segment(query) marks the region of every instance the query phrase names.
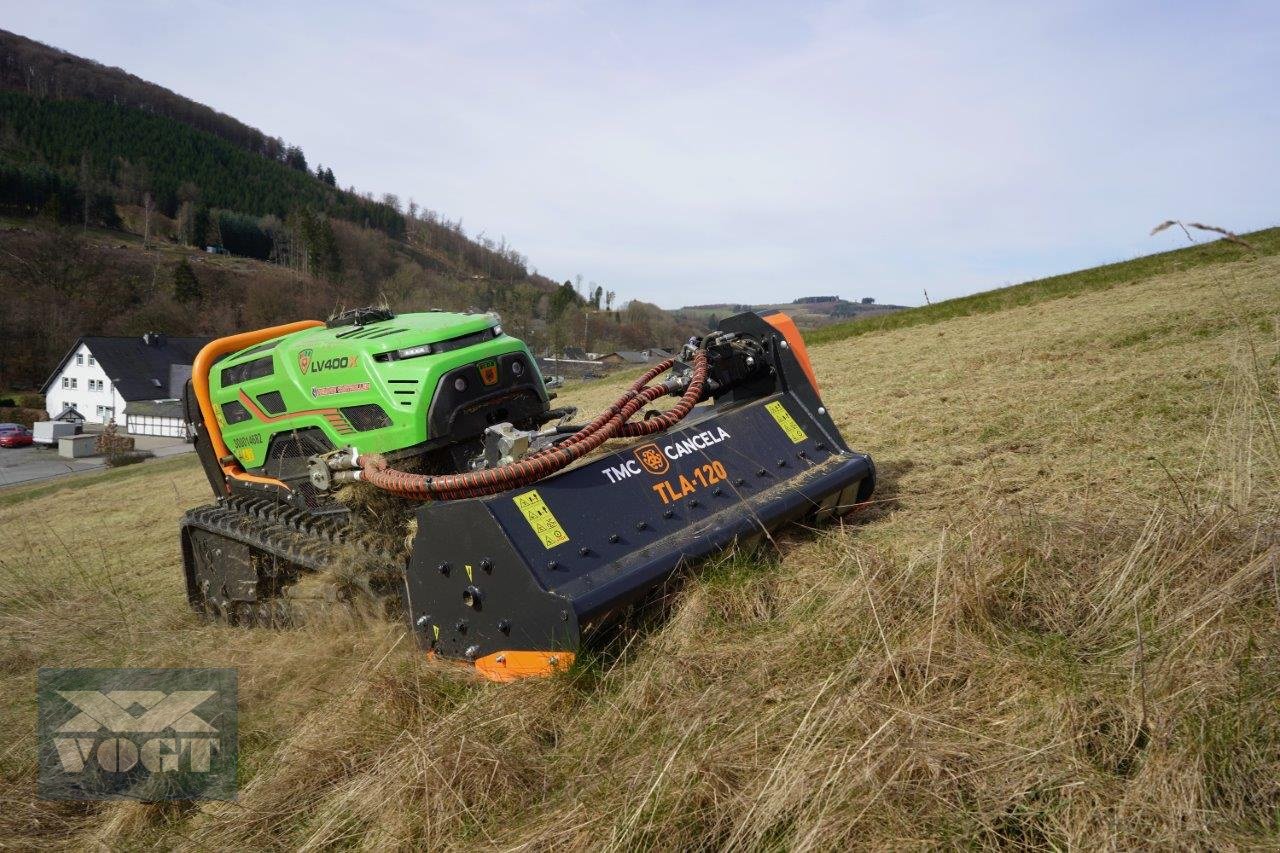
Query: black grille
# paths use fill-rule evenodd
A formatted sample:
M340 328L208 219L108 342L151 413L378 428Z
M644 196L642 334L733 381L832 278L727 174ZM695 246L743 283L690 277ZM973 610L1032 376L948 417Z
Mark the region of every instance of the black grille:
M274 372L272 356L266 356L251 361L224 368L221 373L221 380L223 388L253 379L269 376Z
M341 413L352 426L359 431L368 431L391 426L391 421L383 409L377 404L364 404L358 406L344 407L340 409Z
M320 428L310 427L277 434L271 439L262 470L264 474L286 481L302 498L307 507L314 508L320 505L319 496L307 478L308 471L307 460L314 455L326 453L334 449Z
M432 353L443 353L471 346L494 338L493 329L489 328L481 331L432 344Z
M491 340L497 337L493 328L489 328L472 333L446 340L424 345L427 349L419 355L438 354L468 347ZM375 354L374 359L381 362L397 360L397 350Z
M278 345L282 339L279 338L251 347L236 354L235 357L238 358L263 352L269 351Z
M242 405L237 399L229 402L222 404L222 411L227 424L237 424L251 419L251 415L244 405Z
M274 465L278 466L292 461L305 460L314 455L331 451L334 447L322 431L314 426L280 433L272 437L267 454L267 467ZM276 467L271 473L288 475L288 472Z
M281 393L277 391L272 391L257 395L257 401L267 413L274 415L282 414L286 409Z

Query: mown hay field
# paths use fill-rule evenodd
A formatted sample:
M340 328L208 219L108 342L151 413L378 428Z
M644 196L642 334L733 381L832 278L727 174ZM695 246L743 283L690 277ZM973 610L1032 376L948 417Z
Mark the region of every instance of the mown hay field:
M1280 844L1280 426L1280 257L1246 255L1099 291L824 344L811 351L825 398L851 444L876 456L882 481L875 505L831 528L789 531L758 552L731 554L694 570L630 627L565 677L506 685L485 684L414 653L401 625L341 619L286 632L202 625L186 608L175 532L180 514L209 496L193 460L0 501L0 847L30 847L566 849L989 847L1254 848ZM34 673L38 666L233 666L240 671L241 792L236 803L63 804L34 799ZM616 387L602 382L566 395L588 409L602 404Z

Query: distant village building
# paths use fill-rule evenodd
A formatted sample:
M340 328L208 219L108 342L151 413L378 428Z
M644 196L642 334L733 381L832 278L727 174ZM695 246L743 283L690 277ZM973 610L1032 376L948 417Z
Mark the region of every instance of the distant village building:
M628 364L644 364L654 361L660 361L671 357L673 353L662 348L652 347L641 351L616 351L601 356L600 361L611 366L618 366Z
M602 356L600 360L606 365L615 366L630 364L643 364L648 363L649 359L646 351L615 351Z
M161 333L150 332L140 337L83 336L67 354L42 389L50 418L55 419L67 409L73 409L89 423L106 423L114 419L131 434L183 437L187 433L180 401L196 355L211 339L202 337L168 337Z
M536 359L538 367L544 378L550 376L559 376L573 378L588 378L603 375L606 366L599 360L540 357Z

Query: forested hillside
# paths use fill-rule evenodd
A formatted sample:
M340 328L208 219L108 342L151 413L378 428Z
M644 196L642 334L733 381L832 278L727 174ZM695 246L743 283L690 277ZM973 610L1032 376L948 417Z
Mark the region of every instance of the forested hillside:
M291 151L281 139L272 137L233 118L117 68L112 68L4 30L0 30L0 88L53 99L85 99L140 109L214 135L242 149L272 159L287 159L301 153L296 147Z
M82 217L84 196L92 200L91 224L118 225L105 201L140 202L149 194L156 211L170 217L183 217L186 241L197 244L208 235L196 231L194 215L209 208L283 218L298 209L310 209L382 231L393 237L404 237L404 216L390 204L371 201L327 184L330 172L312 176L302 159L300 168L243 150L212 135L136 108L79 100L55 100L11 92L0 92L0 152L6 161L0 176L0 199L17 212L36 213L53 200L62 219L74 221ZM268 238L262 250L246 242L241 253L266 258L270 255Z
M124 72L0 30L0 295L8 306L0 319L0 389L36 388L63 352L80 334L132 334L159 328L174 334L217 334L304 317L322 316L341 307L384 301L401 310L433 308L499 310L511 331L523 334L536 349L555 351L568 344L600 349L674 343L694 330L655 307L636 302L617 312L602 285L554 281L530 269L526 258L503 240L468 237L459 222L389 193L380 198L339 186L332 169L310 167L303 149ZM206 246L228 254L209 255Z

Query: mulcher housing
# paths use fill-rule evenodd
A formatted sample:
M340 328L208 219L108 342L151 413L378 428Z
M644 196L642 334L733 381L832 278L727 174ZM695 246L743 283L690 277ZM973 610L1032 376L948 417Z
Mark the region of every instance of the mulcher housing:
M715 347L708 347L707 399L673 428L593 458L531 485L484 497L422 502L416 511L417 529L407 560L396 568L411 628L420 647L442 657L472 662L485 676L501 680L565 668L574 658L586 629L654 588L683 565L797 520L824 520L869 500L876 480L873 462L846 445L818 394L803 342L786 315L745 313L721 321ZM277 338L269 348L287 376L309 377L314 360L344 347L353 348L355 364L330 363L333 387L296 382L286 395L279 382L210 380L205 407L200 404L199 376L188 406L197 422L197 446L220 502L190 514L183 528L189 596L198 607L213 599L261 606L258 594L271 595L297 575L343 557L337 545L356 536L354 520L306 521L335 511L322 495L304 495L304 481L281 482L269 464L272 442L284 434L261 406L262 395L279 390L296 429L317 429L328 445L391 453L464 446L494 420L535 422L550 407L537 370L523 343L491 333L496 321L478 320L462 334L480 338L432 358L378 361L376 351L404 351L422 337L385 330L414 325L414 315L403 315L343 337L331 329L307 329ZM456 376L480 377L482 369L505 389L444 430L432 414ZM318 386L349 425L348 408L373 405L385 411L389 424L344 433L327 415L310 413ZM207 370L233 380L263 353L239 352ZM232 424L200 417L211 408L239 400L249 415ZM250 454L216 452L220 431L235 445L238 436L255 436ZM396 386L411 381L435 394L409 402ZM458 339L457 323L441 322L438 338ZM292 518L289 537L272 530L285 517ZM272 502L294 514L272 514ZM525 366L513 376L513 358ZM239 568L218 570L219 560Z

